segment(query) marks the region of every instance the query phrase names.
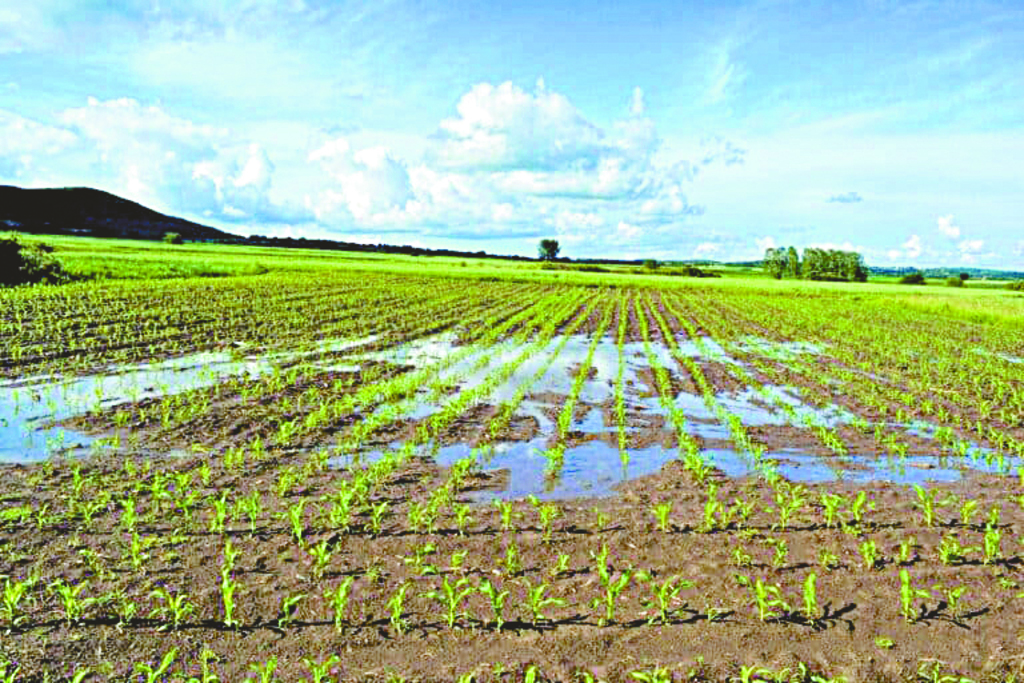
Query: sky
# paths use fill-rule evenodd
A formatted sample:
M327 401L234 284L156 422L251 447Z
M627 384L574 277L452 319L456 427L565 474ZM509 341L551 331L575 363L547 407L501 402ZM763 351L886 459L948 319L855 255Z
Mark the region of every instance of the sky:
M771 246L847 248L862 252L870 265L1024 268L1024 3L1012 2L628 2L462 2L267 0L0 0L0 183L28 187L89 186L112 192L155 209L241 234L317 237L533 256L540 238L557 238L566 257L738 260L758 258Z

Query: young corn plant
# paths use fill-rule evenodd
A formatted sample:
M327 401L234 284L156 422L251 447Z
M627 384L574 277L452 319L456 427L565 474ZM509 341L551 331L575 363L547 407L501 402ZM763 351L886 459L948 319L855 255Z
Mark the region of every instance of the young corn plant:
M433 590L420 594L424 597L436 601L445 611L445 620L448 627L453 628L459 617L464 616L464 612L460 611L460 607L464 600L475 591L468 578L462 577L453 582L450 581L448 576L444 576L440 590Z
M477 591L488 598L491 608L493 616L493 620L496 630L500 632L505 622L503 615L506 601L510 593L508 590L501 590L494 586L489 580L485 579L478 584Z
M803 591L802 595L803 603L803 614L807 621L813 625L817 624L822 617L822 612L818 603L816 587L817 576L813 571L807 575L803 584Z
M4 583L2 597L0 604L0 617L8 629L19 627L28 618L24 610L25 604L30 601L29 592L35 585L35 579L31 577L25 580L13 580L9 577L4 577Z
M1002 556L1001 547L1002 532L995 525L987 524L985 528L985 532L983 540L983 548L984 554L983 563L987 565L999 560Z
M965 547L961 545L957 535L950 533L943 537L937 549L937 554L944 565L954 565L964 563L967 559L968 554L981 551L981 548L975 546Z
M915 484L914 488L917 498L913 505L921 511L923 524L927 527L931 527L935 526L937 519L938 508L950 504L953 499L949 496L941 499L937 499L938 492L933 490L928 490L919 485Z
M774 499L778 516L778 522L772 526L773 529L777 528L785 531L798 513L806 503L806 489L801 485L792 485L783 481L775 488Z
M907 621L912 623L918 619L918 611L915 605L916 599L929 600L932 598L932 594L927 590L916 588L912 585L908 570L904 568L900 570L900 593L899 591L901 613Z
M333 554L328 539L322 539L318 544L309 547L308 552L313 561L313 577L317 580L322 579L327 567L328 567Z
M84 598L80 596L88 586L89 581L83 581L76 585L66 584L63 579L59 579L49 585L50 592L57 595L63 608L66 620L69 626L80 621L86 609L96 602L96 598Z
M522 581L526 591L526 605L531 616L531 624L536 625L547 618L543 612L547 607L558 607L566 605L565 599L550 597L545 595L550 586L546 583L541 583L533 587L528 580L524 579Z
M306 500L301 500L287 509L287 517L290 523L291 531L293 538L300 547L304 547L304 533L305 529L303 516Z
M659 583L652 578L648 573L637 575L643 580L647 581L651 592L650 599L641 603L643 607L651 613L646 622L651 625L656 623L669 624L674 615L687 607L685 602L678 606L679 595L682 591L694 588L695 584L691 581L682 579L679 575L672 576Z
M830 493L822 493L820 499L823 507L822 512L826 528L833 528L837 526L839 522L839 513L845 499L841 495Z
M222 578L220 586L221 595L224 614L224 625L229 628L234 628L240 626L240 622L234 617L236 594L240 588L239 582L233 579L228 572L222 571Z
M277 623L278 627L282 629L287 627L295 622L300 604L307 596L303 593L291 594L293 595L282 596Z
M151 612L149 616L165 621L159 630L165 630L169 627L176 632L181 623L195 612L195 606L188 602L188 595L184 593L175 593L162 586L153 590L149 596L159 601L157 605Z
M466 530L469 524L473 521L473 517L469 514L471 510L470 505L463 503L458 503L453 506L453 510L455 515L457 531L460 536L465 536Z
M669 519L672 509L672 501L665 501L652 506L651 511L655 517L656 521L656 526L659 530L668 533L670 530L670 523Z
M341 633L344 627L345 615L354 580L354 576L347 576L339 585L332 589L326 589L324 592L324 597L331 607L333 614L333 621L336 631Z
M956 586L948 587L941 584L937 584L932 588L942 595L947 608L950 613L950 617L954 623L960 624L964 614L961 601L966 591L966 586Z
M401 635L408 627L408 623L403 618L405 596L411 584L405 582L398 587L395 592L388 600L386 604L390 612L390 623L397 635Z
M275 676L278 664L277 656L270 656L266 662L262 664L258 663L254 663L250 665L250 671L257 674L259 683L278 683L279 679Z
M332 668L342 660L336 655L332 655L319 663L309 658L303 658L302 662L306 667L310 674L310 678L307 683L334 683L333 679L329 678ZM303 683L306 683L306 679L303 679Z
M876 542L872 538L862 542L858 547L860 553L864 563L865 569L870 570L880 567L881 559Z
M155 668L143 663L136 663L134 666L135 673L144 677L145 683L157 683L165 678L177 655L177 648L173 648L164 655L160 663Z
M743 575L737 575L736 580L739 585L748 589L750 596L750 604L756 606L760 621L765 621L783 618L789 615L791 609L789 604L783 599L781 587L777 584L769 585L762 579L753 580Z
M608 547L605 542L598 553L591 553L591 557L595 560L597 573L604 592L602 597L593 601L593 607L603 604L605 609L604 616L599 619L599 625L603 626L613 621L616 602L621 594L629 584L635 572L632 568L621 572L617 578L613 578L608 561Z

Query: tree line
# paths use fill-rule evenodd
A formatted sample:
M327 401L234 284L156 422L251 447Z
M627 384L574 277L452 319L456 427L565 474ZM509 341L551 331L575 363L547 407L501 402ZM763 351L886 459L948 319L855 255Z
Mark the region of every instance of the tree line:
M794 247L766 248L763 264L764 270L774 278L780 279L784 277L814 280L847 281L863 282L867 280L868 270L862 255L856 252L831 249L804 248L802 259Z

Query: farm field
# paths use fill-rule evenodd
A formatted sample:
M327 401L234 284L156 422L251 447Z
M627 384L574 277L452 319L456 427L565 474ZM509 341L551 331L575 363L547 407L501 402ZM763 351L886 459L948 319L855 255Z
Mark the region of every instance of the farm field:
M834 681L1011 681L1024 675L1024 296L1009 291L773 281L747 272L706 280L649 275L539 270L537 264L213 247L174 247L63 238L54 242L80 272L138 277L0 291L0 681L401 681Z

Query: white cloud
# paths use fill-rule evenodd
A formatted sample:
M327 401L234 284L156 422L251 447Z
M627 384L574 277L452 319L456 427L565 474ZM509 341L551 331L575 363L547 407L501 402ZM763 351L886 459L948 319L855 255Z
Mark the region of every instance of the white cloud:
M720 250L720 245L710 242L705 242L697 245L693 250L692 254L694 258L709 258L717 254Z
M630 242L634 242L643 235L643 231L641 227L636 225L630 224L624 221L620 221L616 228L616 235L622 240Z
M764 252L770 248L776 248L777 246L776 242L774 238L770 236L766 236L766 237L754 239L756 244L759 252Z
M89 97L86 106L65 110L59 117L62 123L77 134L84 152L93 159L94 173L113 177L113 190L157 209L188 212L229 221L247 220L268 223L306 220L306 216L298 209L276 205L269 196L274 166L269 157L259 144L240 141L224 128L195 123L172 115L159 106L145 106L130 98L102 101Z
M957 244L961 260L966 263L972 263L976 262L978 257L984 249L985 243L984 239L966 239Z
M54 155L72 146L77 140L77 136L65 129L40 123L10 112L0 110L0 177L18 178L33 166L38 157Z
M915 234L910 236L906 242L902 246L906 257L912 260L919 258L923 250L921 237Z
M938 217L937 224L939 232L951 239L956 239L960 237L962 229L953 223L953 214L946 215Z
M643 115L645 108L644 98L642 89L639 86L634 88L632 99L629 111L631 116L638 117Z

